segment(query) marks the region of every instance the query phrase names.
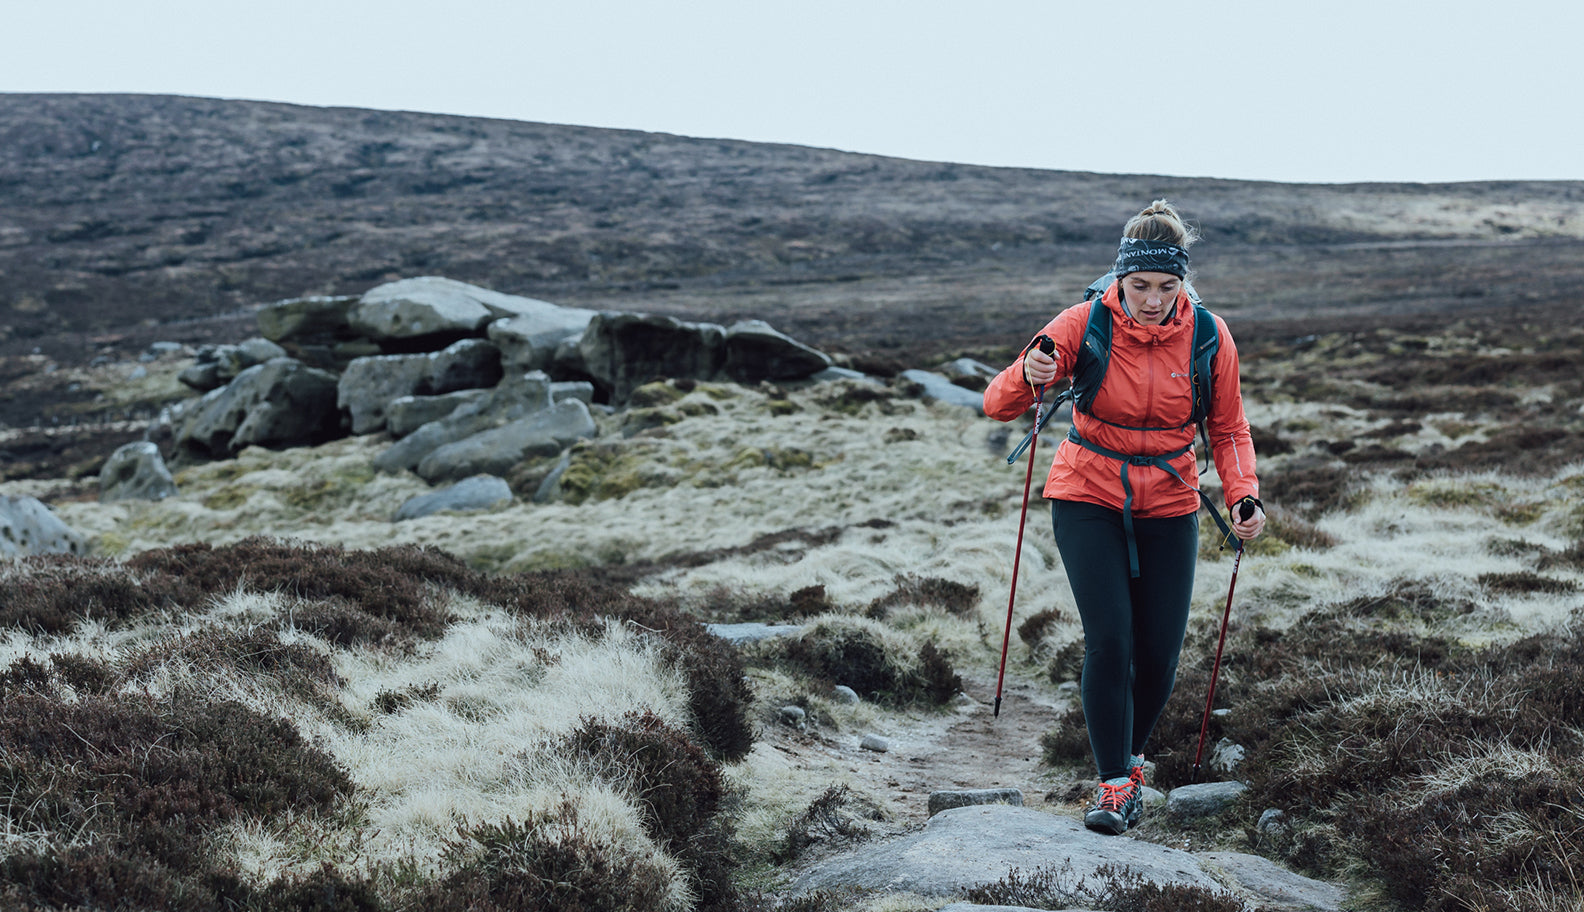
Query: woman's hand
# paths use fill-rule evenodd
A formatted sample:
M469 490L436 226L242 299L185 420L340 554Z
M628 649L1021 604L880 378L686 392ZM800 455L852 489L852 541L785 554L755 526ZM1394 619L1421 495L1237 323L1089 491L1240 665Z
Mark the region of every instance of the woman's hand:
M1056 378L1058 361L1055 356L1046 354L1037 347L1031 347L1024 357L1023 370L1026 381L1033 387L1037 387L1046 385Z
M1232 512L1232 528L1235 535L1241 540L1245 542L1252 540L1261 534L1266 521L1266 516L1261 505L1255 504L1253 512L1247 519L1242 519L1244 505L1247 501L1234 505Z

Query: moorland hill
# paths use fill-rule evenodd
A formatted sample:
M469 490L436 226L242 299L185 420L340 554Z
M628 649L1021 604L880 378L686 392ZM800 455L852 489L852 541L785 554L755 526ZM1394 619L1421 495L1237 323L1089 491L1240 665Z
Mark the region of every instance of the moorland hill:
M976 344L1013 345L1026 324L1069 302L1107 261L1120 222L1150 198L1169 195L1202 226L1201 285L1226 310L1251 318L1410 313L1512 300L1534 306L1568 294L1584 271L1584 182L1312 185L981 167L905 160L824 149L478 118L167 96L3 94L0 105L0 344L8 354L41 349L65 359L163 323L166 335L201 335L191 323L293 295L355 293L395 278L432 273L559 302L722 318L760 316L822 348L941 351Z

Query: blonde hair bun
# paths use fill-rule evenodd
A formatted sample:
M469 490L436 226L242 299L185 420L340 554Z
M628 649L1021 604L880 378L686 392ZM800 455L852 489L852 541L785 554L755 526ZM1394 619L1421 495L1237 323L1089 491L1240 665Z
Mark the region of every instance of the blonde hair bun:
M1127 222L1123 231L1124 237L1169 243L1186 249L1199 239L1199 233L1185 221L1173 205L1167 199L1157 199Z

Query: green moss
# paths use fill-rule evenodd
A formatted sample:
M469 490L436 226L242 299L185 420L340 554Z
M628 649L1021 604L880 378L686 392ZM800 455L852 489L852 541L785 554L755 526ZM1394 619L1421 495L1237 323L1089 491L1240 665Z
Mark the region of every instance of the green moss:
M564 501L573 504L619 498L645 486L644 468L647 462L641 455L617 446L581 443L571 450L569 464L560 481Z
M247 485L229 484L207 496L202 503L208 509L219 511L226 511L235 509L244 504L258 488Z
M1470 435L1479 430L1479 425L1463 421L1449 420L1435 423L1434 428L1447 437L1454 440Z
M174 482L181 488L208 483L224 483L236 480L252 471L252 467L233 459L193 466L175 473Z
M1496 517L1506 525L1518 526L1534 524L1543 516L1547 506L1542 503L1509 503L1498 505L1496 509Z
M374 471L370 465L358 464L334 473L330 476L284 489L281 493L283 500L288 507L305 512L322 512L346 506L349 501L354 498L357 488L374 480Z
M641 386L634 390L628 400L629 405L637 409L647 409L676 403L686 395L669 381L655 381Z
M789 399L771 399L766 402L767 409L773 416L782 417L797 413L802 411L801 407Z
M817 465L812 454L806 451L794 448L768 447L745 447L738 450L727 464L727 469L742 469L766 467L785 473L815 468Z
M1408 492L1409 499L1420 505L1443 509L1452 509L1464 507L1490 507L1507 500L1506 492L1498 485L1488 482L1463 482L1454 485L1440 484L1420 484L1412 486Z
M107 531L93 540L93 551L97 556L114 557L122 555L130 545L130 538L118 531Z
M622 414L621 427L623 433L629 436L645 430L677 424L684 420L684 416L676 410L668 408L634 408Z
M683 415L689 417L696 417L711 416L720 414L720 409L711 402L698 399L692 399L681 402L676 409Z

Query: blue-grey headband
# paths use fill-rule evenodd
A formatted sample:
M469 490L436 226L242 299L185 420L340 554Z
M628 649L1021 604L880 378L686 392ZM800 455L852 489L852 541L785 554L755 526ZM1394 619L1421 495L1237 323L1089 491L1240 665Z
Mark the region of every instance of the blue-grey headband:
M1167 273L1186 279L1189 271L1189 255L1185 248L1164 242L1123 237L1119 245L1118 254L1112 272L1119 278L1128 274L1142 271Z

